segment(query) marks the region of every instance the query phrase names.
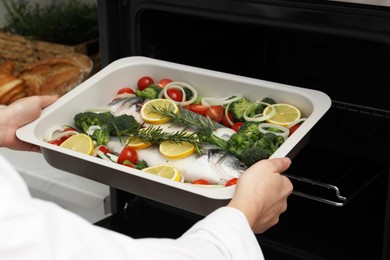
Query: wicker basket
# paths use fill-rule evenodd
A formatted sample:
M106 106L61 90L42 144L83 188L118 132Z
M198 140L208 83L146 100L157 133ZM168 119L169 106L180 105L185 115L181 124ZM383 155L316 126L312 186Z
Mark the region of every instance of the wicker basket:
M98 39L91 40L86 42L71 46L35 40L28 37L12 34L0 29L0 63L10 60L14 61L16 73L20 71L28 64L44 59L70 53L79 53L87 55L92 59L94 66L91 75L100 70L101 66L99 51L99 43Z

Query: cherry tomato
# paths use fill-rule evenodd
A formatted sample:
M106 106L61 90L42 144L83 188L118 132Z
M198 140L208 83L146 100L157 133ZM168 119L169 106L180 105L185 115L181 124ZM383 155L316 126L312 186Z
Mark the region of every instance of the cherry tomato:
M212 120L219 123L222 120L224 112L224 108L221 106L210 106L206 112L205 111L205 116L207 116Z
M164 88L168 83L173 82L171 79L165 78L163 79L162 79L158 82L158 86L161 86L159 87Z
M198 179L194 181L191 183L194 184L208 185L210 183L206 180L202 179Z
M182 102L183 100L183 94L181 90L174 88L169 88L167 91L168 96L173 100L178 102Z
M62 136L59 140L61 143L68 139L68 138L72 136L73 135L69 135L65 136Z
M227 127L231 127L233 125L229 125L231 124L228 122L226 115L225 117L225 112L223 115L222 121L221 121L223 125ZM228 116L231 122L234 122L233 117L231 113L232 112L228 112Z
M104 153L105 154L109 153L110 152L108 148L106 146L102 145L100 145L98 149L100 151Z
M209 108L200 104L191 104L189 107L190 111L191 111L198 114L202 115L206 115L205 114L208 109Z
M299 128L300 124L295 124L297 125L293 125L293 126L289 128L289 137L291 135Z
M133 94L135 93L133 89L131 88L126 87L121 89L116 93L119 94L117 95L126 93Z
M232 179L228 181L225 185L226 187L234 185L236 185L236 184L238 180L238 178L232 178Z
M138 155L136 150L130 147L125 147L121 152L118 158L118 161L116 161L120 164L122 164L127 160L129 160L131 163L136 164L138 160Z
M56 139L49 141L49 143L55 145L60 146L61 142L60 140Z
M151 77L145 76L143 77L142 77L138 80L137 85L138 89L142 91L143 90L149 86L149 85L154 84L154 80Z
M235 132L238 132L239 128L243 125L243 122L238 122L234 123L231 127Z

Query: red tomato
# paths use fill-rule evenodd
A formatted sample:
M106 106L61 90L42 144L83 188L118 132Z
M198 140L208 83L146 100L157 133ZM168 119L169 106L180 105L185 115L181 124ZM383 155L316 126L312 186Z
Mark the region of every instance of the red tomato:
M69 135L65 136L62 136L59 140L61 143L68 139L68 138L72 136L73 135Z
M205 113L208 109L209 108L200 104L191 104L189 107L190 111L191 111L198 114L203 115L205 115Z
M182 94L181 90L174 88L169 88L167 91L168 96L173 100L178 102L182 102L183 100L183 92Z
M224 108L221 106L210 106L206 112L205 111L205 116L207 116L212 120L219 123L222 120L224 112Z
M108 148L106 146L102 145L100 145L98 149L105 154L109 153L110 152Z
M154 80L151 77L145 76L143 77L142 77L138 80L137 85L138 89L142 91L143 90L149 86L149 85L154 84Z
M191 183L194 184L208 185L210 183L206 180L202 179L198 179L194 181Z
M223 125L227 127L231 127L233 125L229 125L231 124L229 123L226 116L225 115L225 111L223 115L222 121L221 121ZM234 123L233 117L231 113L232 112L228 112L228 116L230 120L230 121Z
M121 152L118 158L118 161L116 161L120 164L122 164L127 160L129 160L131 163L136 164L138 160L138 155L136 150L130 147L125 147Z
M291 135L299 128L300 124L295 124L297 125L293 125L293 126L289 128L289 137Z
M61 142L60 140L56 139L49 141L49 143L55 145L60 146Z
M164 88L168 83L173 82L171 79L165 78L163 79L162 79L158 82L158 86L161 86L159 87Z
M236 184L238 180L238 178L232 178L232 179L228 181L225 185L226 187L234 185L236 185Z
M238 122L234 123L231 127L235 132L238 132L239 128L243 125L243 122Z
M133 89L131 88L126 87L121 89L116 93L119 94L117 95L126 93L133 94L135 93Z

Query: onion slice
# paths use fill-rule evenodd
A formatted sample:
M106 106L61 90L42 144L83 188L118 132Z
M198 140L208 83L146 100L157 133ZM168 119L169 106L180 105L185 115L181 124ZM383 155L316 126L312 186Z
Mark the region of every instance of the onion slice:
M257 101L246 109L243 116L246 121L253 121L258 122L265 121L271 118L276 114L276 110L271 106L271 104L257 100ZM260 104L268 106L266 107L271 107L271 112L267 115L264 116L262 112L261 114L256 114L256 115L251 117L247 115L247 113L253 106L257 106Z
M229 114L229 108L231 103L229 103L225 108L225 117L230 126L231 126L235 123L230 119Z
M276 135L281 136L285 139L287 139L289 134L289 129L286 127L279 125L267 123L260 123L258 127L260 132L264 134L267 133L272 133ZM267 130L267 128L275 128L281 131L283 132L279 133Z
M241 95L240 95L233 97L231 96L218 98L212 97L203 97L201 103L202 101L202 105L208 107L213 106L224 105L229 104L238 100L242 98L243 96Z
M184 82L179 82L175 81L167 84L164 88L162 92L163 92L163 96L167 99L169 99L176 103L177 105L184 106L194 103L198 96L198 94L194 87ZM175 88L181 90L181 91L183 94L183 99L181 102L177 101L174 100L169 97L167 90L171 88ZM184 87L189 89L192 91L193 95L193 96L190 100L186 101L186 97L184 89Z

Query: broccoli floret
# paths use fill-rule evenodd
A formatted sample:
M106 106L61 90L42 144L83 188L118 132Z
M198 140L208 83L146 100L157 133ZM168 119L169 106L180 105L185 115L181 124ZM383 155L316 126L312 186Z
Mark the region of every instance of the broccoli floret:
M131 115L130 115L125 114L114 117L110 124L108 126L109 131L111 136L117 136L128 135L135 132L139 130L141 126L140 125L135 118Z
M254 142L260 139L262 135L262 134L259 129L259 122L246 121L241 127L240 126L238 133L242 133L246 135L251 138Z
M284 142L285 140L282 136L276 135L270 132L263 134L262 138L255 143L255 145L266 151L268 155L268 157L272 155Z
M255 112L255 114L262 114L264 110L267 106L264 104L260 104L256 107ZM266 97L261 100L261 101L268 104L273 105L271 104L276 104L275 100L271 98L267 97Z
M215 145L220 148L224 150L228 149L227 148L227 141L213 134L213 130L212 129L207 127L202 127L204 128L199 128L195 133L199 139L200 142L203 143L207 143Z
M185 93L186 99L187 100L188 100L192 99L194 94L189 88L185 87L183 89Z
M242 98L238 100L231 103L229 107L229 112L231 112L233 119L236 122L245 122L244 116L244 112L251 106L254 104L246 98L244 97L242 97Z
M107 126L111 123L114 118L114 116L111 112L107 111L108 112L104 112L98 113L98 117L99 117L101 124L102 122L102 127L106 127Z
M241 160L243 151L253 146L254 145L254 141L248 136L242 133L234 133L227 142L227 148L229 152L237 158Z
M162 88L154 84L151 84L146 88L141 91L142 90L136 90L135 93L138 97L141 97L147 99L156 99L159 95L162 90Z
M135 163L134 168L139 169L137 170L141 170L148 167L148 165L146 161L142 159L140 160L138 160L136 164Z
M74 120L76 127L77 127L85 133L88 131L89 127L94 126L98 126L102 127L104 124L101 119L99 115L99 113L91 112L82 112L80 113L79 113L74 116Z
M261 147L255 145L251 147L247 149L246 149L242 152L241 161L243 163L248 167L252 166L252 165L258 161L269 158L268 152L267 151L262 149Z
M110 138L110 132L106 129L98 129L94 131L91 137L92 139L96 141L96 145L98 146L101 145L105 145L109 142Z
M128 165L136 169L141 170L148 167L148 165L146 161L142 159L140 160L138 160L136 164L134 164L130 161L129 160L125 160L123 163L124 165Z
M243 133L238 132L237 134L233 134L228 142L228 151L242 162L249 167L256 162L260 160L269 158L284 142L284 137L280 136L270 133L262 134L260 139L254 142L251 138Z

